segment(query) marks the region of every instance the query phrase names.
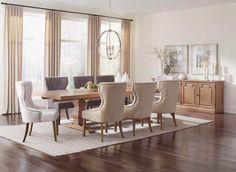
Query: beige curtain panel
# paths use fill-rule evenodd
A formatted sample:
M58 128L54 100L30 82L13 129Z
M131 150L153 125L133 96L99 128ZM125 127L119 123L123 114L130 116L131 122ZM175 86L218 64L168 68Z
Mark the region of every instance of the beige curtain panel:
M121 59L121 73L125 73L125 72L130 75L130 21L126 20L123 20L122 23L122 31L121 36L122 40Z
M87 65L86 74L89 75L99 75L99 64L100 66L99 58L98 45L98 41L97 41L100 35L100 29L101 21L100 17L96 16L89 16L88 27L88 44L87 61Z
M58 76L60 73L60 68L61 40L61 16L59 12L55 11L46 11L46 20L45 39L45 76Z
M9 114L18 113L19 111L18 103L17 98L15 86L16 81L22 80L22 53L23 31L23 9L20 7L10 6L6 6L5 13L5 49L5 58L7 64L6 68L7 68L5 80L5 90L6 96L5 94L6 109L6 113Z

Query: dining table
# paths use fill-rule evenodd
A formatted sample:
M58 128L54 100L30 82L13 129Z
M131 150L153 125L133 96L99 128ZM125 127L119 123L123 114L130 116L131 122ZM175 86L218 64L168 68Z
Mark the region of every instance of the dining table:
M56 90L47 90L37 93L37 96L39 96L43 99L50 99L56 102L57 101L73 101L74 103L78 103L78 110L77 114L74 114L73 117L72 122L73 127L70 128L75 128L81 130L82 130L83 122L82 115L82 111L86 109L86 101L88 100L100 98L100 97L99 93L97 89L87 89L81 88L80 89L76 89ZM131 87L127 87L126 92L127 96L128 96L132 93L132 89Z

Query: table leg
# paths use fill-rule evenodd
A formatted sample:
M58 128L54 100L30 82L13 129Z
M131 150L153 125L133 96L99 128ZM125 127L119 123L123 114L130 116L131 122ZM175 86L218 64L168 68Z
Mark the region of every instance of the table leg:
M86 106L85 101L84 99L79 99L78 104L79 108L78 113L78 123L81 127L83 125L82 112L84 109L85 111L85 104Z
M79 99L78 102L78 108L79 106L78 112L76 116L74 116L75 118L73 123L68 125L69 128L77 129L78 130L83 131L83 124L82 111L85 110L85 106L86 104L84 99ZM95 129L89 127L91 126L87 125L86 124L85 132L88 133L94 133L95 131Z

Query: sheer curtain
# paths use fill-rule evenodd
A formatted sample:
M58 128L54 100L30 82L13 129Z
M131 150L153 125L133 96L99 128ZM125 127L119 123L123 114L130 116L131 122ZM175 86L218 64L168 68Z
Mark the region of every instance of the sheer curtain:
M23 29L23 10L21 7L9 6L5 6L5 24L6 30L5 28L6 43L5 41L6 48L4 57L6 58L6 77L5 79L6 83L5 92L7 95L3 97L6 98L6 112L7 114L18 113L19 111L18 103L17 98L15 86L16 81L21 80L22 80L22 51Z
M6 63L6 61L4 57L4 29L5 23L4 25L5 10L4 5L0 5L0 82L1 80L0 85L0 114L5 113L6 111L5 93L5 75L6 67L5 69Z
M123 20L122 23L122 43L121 64L121 72L124 73L130 74L130 21L126 20Z
M101 24L101 20L99 16L89 16L88 27L88 46L87 61L87 65L86 74L89 75L98 75L99 73L99 63L100 65L99 59L99 55L97 41L100 35Z
M58 76L60 72L60 65L61 37L61 17L60 12L47 10L49 11L46 11L46 20L45 39L45 76Z

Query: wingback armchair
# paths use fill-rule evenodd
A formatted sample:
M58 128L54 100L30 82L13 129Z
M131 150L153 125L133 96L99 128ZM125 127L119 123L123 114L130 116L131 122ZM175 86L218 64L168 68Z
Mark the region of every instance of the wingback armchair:
M103 125L108 123L111 122L119 122L119 127L122 138L125 136L123 136L122 127L122 123L124 108L124 101L126 93L126 83L114 83L109 82L105 83L100 83L98 87L98 91L101 98L101 103L99 107L94 109L85 110L82 112L83 122L83 136L85 136L86 120L89 120L95 122L101 123L101 140L103 143Z
M158 121L161 125L161 129L163 129L162 114L169 113L170 113L173 118L173 121L176 127L177 125L175 118L175 114L177 101L179 89L179 81L175 80L162 80L164 81L159 81L159 84L160 96L159 100L154 102L152 107L152 111L155 113L157 113Z
M150 131L152 132L150 117L152 112L152 106L155 92L156 88L156 82L151 82L147 83L133 83L132 90L132 91L134 95L134 101L130 104L125 106L124 111L124 119L133 119L133 134L135 137L135 124L137 119L141 120L146 119L147 119Z
M46 108L35 105L32 100L32 92L33 88L32 87L32 83L29 81L18 81L16 84L16 88L18 96L20 107L22 118L22 120L25 124L26 122L25 136L24 134L23 142L25 142L28 133L28 131L30 136L32 131L33 125L33 123L43 122L47 122L52 121L53 127L54 136L54 140L57 141L58 127L56 120L57 121L59 115L58 114L58 110L56 109L46 109ZM30 129L29 131L29 126L31 123Z

